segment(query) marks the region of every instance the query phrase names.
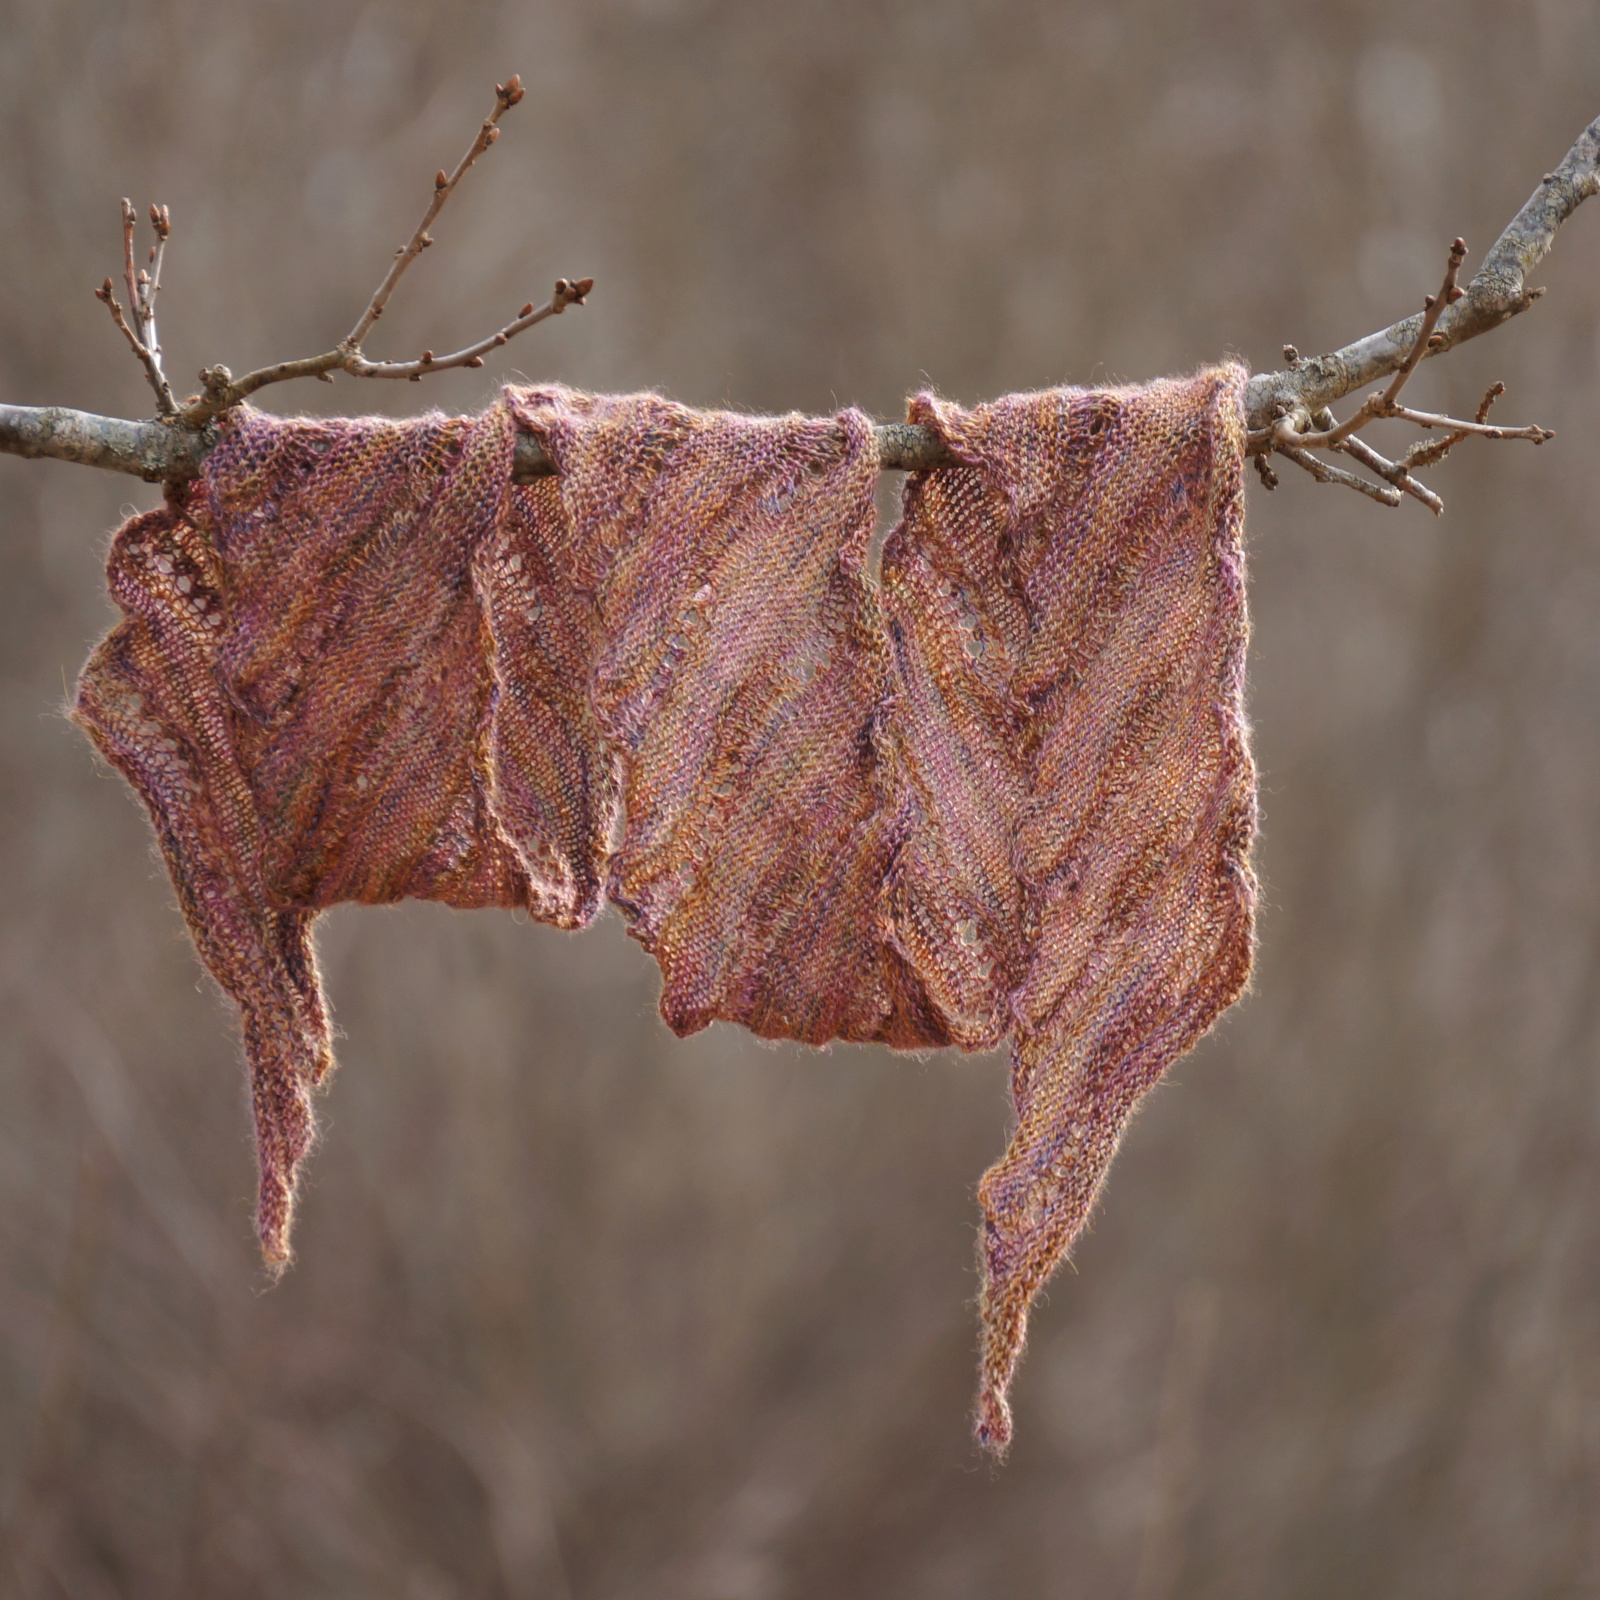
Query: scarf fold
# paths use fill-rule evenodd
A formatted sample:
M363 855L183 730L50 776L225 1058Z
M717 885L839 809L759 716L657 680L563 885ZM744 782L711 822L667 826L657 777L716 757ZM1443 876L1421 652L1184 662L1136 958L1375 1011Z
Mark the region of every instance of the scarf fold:
M1080 1233L1136 1103L1242 991L1250 974L1255 886L1248 859L1257 815L1243 704L1246 622L1243 547L1241 371L1231 368L1123 391L1023 394L966 412L924 395L913 401L910 419L933 430L963 465L909 481L905 517L884 549L883 580L903 699L897 723L924 826L912 828L912 862L895 884L895 926L916 951L960 1043L977 1048L1011 1032L1016 1127L1004 1156L982 1179L980 1440L1002 1450L1012 1434L1008 1398L1033 1298Z
M1131 390L1016 395L970 411L919 395L911 419L936 432L960 465L912 476L876 581L867 572L878 460L866 416L756 418L693 411L652 395L596 398L553 387L513 390L480 418L289 420L232 412L197 484L118 530L107 569L122 619L83 669L74 716L143 799L201 958L240 1010L261 1163L257 1228L269 1266L288 1262L296 1174L314 1136L311 1093L331 1065L329 1026L310 937L316 912L342 901L521 907L536 919L576 929L609 898L662 969L661 1015L680 1035L725 1020L769 1038L985 1049L1011 1037L1017 1131L980 1188L984 1285L978 1437L998 1451L1010 1440L1009 1390L1033 1297L1080 1232L1133 1106L1245 986L1252 950L1254 787L1243 718L1242 371L1233 366ZM557 472L526 487L509 477L517 428L538 434Z

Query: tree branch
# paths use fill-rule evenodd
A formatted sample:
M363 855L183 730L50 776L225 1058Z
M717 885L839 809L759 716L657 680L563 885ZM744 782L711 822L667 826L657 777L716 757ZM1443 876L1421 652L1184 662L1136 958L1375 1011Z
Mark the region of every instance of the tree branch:
M449 175L440 169L435 178L432 199L411 239L396 255L394 261L357 322L341 342L341 348L351 351L358 350L366 336L381 316L399 280L414 259L433 242L427 231L467 171L500 135L497 124L503 113L524 98L519 76L514 75L505 85L496 85L496 107L482 124L471 146Z
M182 482L199 476L211 439L206 433L189 431L159 420L138 422L95 415L62 407L31 407L0 404L0 451L30 458L47 458L132 474L148 481Z
M1390 462L1360 438L1352 437L1344 442L1340 447L1367 468L1399 489L1418 499L1436 515L1442 514L1444 508L1443 501L1411 475L1405 463ZM1324 407L1313 419L1319 427L1333 426L1331 413Z
M182 409L177 418L186 428L198 429L267 385L312 376L328 381L335 370L363 378L407 378L416 382L429 373L456 367L481 367L483 354L551 316L561 314L570 305L583 305L594 281L557 279L550 301L538 309L530 301L515 318L492 335L452 355L436 359L430 350L413 362L370 361L363 353L362 342L382 315L406 268L434 241L427 231L476 159L499 138L498 119L525 96L519 76L515 75L495 87L496 106L480 127L474 141L451 173L436 173L431 200L409 242L395 253L394 259L356 324L335 347L320 354L258 368L236 379L227 367L218 365L201 370L202 393Z
M1382 487L1346 470L1322 461L1307 451L1291 444L1276 446L1276 451L1304 469L1319 482L1336 484L1351 488L1381 503L1392 507L1400 505L1402 498L1400 489Z
M416 382L426 374L458 367L477 368L483 365L482 355L504 344L517 334L554 315L560 315L568 305L582 305L593 286L593 278L584 278L574 283L561 277L555 283L551 301L537 309L531 302L524 306L515 319L492 335L451 355L437 358L430 349L417 360L408 362L372 362L358 357L343 368L356 376L379 378L406 378Z
M1498 326L1531 305L1542 291L1528 288L1526 279L1548 252L1559 228L1584 200L1600 192L1600 122L1597 117L1508 225L1460 300L1421 311L1349 346L1249 380L1245 397L1247 428L1259 435L1296 412L1325 436L1339 427L1320 415L1333 401L1396 373L1414 350L1419 362ZM198 476L209 441L205 433L190 431L268 383L341 369L373 376L414 377L452 365L470 366L521 329L582 301L590 282L558 280L551 303L535 312L531 307L493 336L441 360L427 352L416 362L371 362L343 345L321 356L277 364L235 381L225 367L207 369L207 398L184 414L185 427L164 421L134 422L63 409L0 405L0 452L56 459L130 473L151 480L182 481ZM1395 413L1426 426L1450 429L1444 438L1412 447L1398 463L1389 462L1346 433L1334 445L1437 512L1437 498L1410 477L1410 469L1439 461L1450 446L1471 434L1534 438L1546 430L1490 428L1482 407L1475 424L1408 410L1389 399ZM929 470L950 462L933 435L908 423L885 423L876 430L884 470ZM426 227L487 141L482 128L473 148L441 186L436 177L434 201L410 244L400 252L352 335L372 325L405 268L425 246ZM528 482L553 470L538 440L523 434L517 443L514 476ZM497 115L508 92L521 98L516 78L497 90ZM1318 462L1331 482L1356 476ZM1306 439L1285 437L1283 445L1304 455ZM1262 480L1276 482L1268 467Z
M141 362L157 400L158 410L163 417L174 417L179 410L161 363L161 351L157 340L154 307L170 224L169 208L151 205L150 220L157 242L150 249L149 261L153 271L136 270L134 246L137 214L130 200L121 199L124 253L124 277L129 300L129 311L137 328L130 326L113 291L112 281L108 276L94 294L106 305L115 325L124 334L136 358Z
M1531 305L1544 291L1527 287L1527 279L1549 251L1558 230L1584 200L1600 192L1600 121L1599 117L1586 128L1558 167L1546 177L1499 237L1461 300L1440 315L1435 340L1426 355L1436 355L1502 324ZM1247 425L1253 432L1270 426L1277 405L1315 411L1394 373L1415 343L1425 313L1418 313L1330 354L1309 358L1284 371L1256 375L1246 389Z
M61 407L36 408L0 404L0 453L52 459L124 472L152 481L184 482L199 476L212 439L208 434L192 432L159 419L139 422L101 416ZM925 470L949 464L950 458L932 434L907 423L888 423L876 427L881 468L888 470ZM513 480L522 484L553 473L556 468L534 435L519 431L514 449Z
M1537 425L1507 429L1485 422L1488 407L1505 386L1496 384L1485 397L1475 423L1421 411L1399 404L1398 396L1422 358L1443 339L1435 330L1445 310L1466 296L1457 283L1457 274L1466 254L1466 243L1459 237L1453 242L1440 292L1425 297L1424 310L1410 346L1383 392L1372 392L1346 421L1340 424L1326 405L1309 414L1305 407L1276 402L1273 407L1274 420L1267 427L1248 435L1248 449L1259 457L1272 451L1286 456L1324 482L1338 482L1390 504L1398 504L1401 496L1394 490L1381 491L1369 481L1338 469L1318 467L1306 452L1322 449L1347 453L1380 471L1380 476L1424 502L1438 515L1444 504L1411 476L1409 468L1442 459L1452 445L1472 435L1493 439L1524 439L1540 445L1555 434ZM1408 451L1402 464L1389 463L1355 437L1366 424L1379 419L1405 420L1427 429L1445 429L1448 436L1437 452L1418 446ZM1296 361L1292 345L1284 347L1287 356ZM1268 488L1276 487L1263 475Z

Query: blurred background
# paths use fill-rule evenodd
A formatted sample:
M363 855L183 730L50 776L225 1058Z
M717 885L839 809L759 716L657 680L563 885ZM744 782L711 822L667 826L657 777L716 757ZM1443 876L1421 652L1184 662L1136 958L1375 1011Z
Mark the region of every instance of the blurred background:
M1600 200L1564 230L1530 315L1422 371L1417 401L1468 411L1498 377L1507 419L1557 428L1553 444L1464 446L1433 478L1449 511L1387 510L1284 469L1275 495L1251 482L1252 704L1263 785L1261 954L1253 992L1150 1101L1125 1144L1094 1227L1036 1315L1011 1462L997 1471L972 1446L975 1184L1008 1128L1004 1060L766 1049L725 1028L675 1043L654 1017L657 972L611 917L581 936L428 906L330 915L320 941L342 1042L287 1278L268 1289L250 1236L253 1152L233 1019L194 959L140 809L60 713L86 649L112 618L99 573L110 529L157 489L68 465L0 458L0 1590L35 1600L177 1597L424 1600L961 1600L965 1597L1558 1597L1600 1594L1600 345ZM274 388L269 410L476 410L513 374L769 411L859 405L888 418L925 382L964 402L1035 385L1145 379L1234 352L1260 369L1349 341L1418 306L1460 231L1475 262L1600 106L1600 3L1074 0L281 0L0 0L0 399L146 416L143 378L90 290L119 265L118 197L173 208L161 325L174 378L323 350L344 332L509 72L530 89L386 315L373 354L451 348L490 329L561 274L596 276L591 305L530 333L484 370L410 385Z

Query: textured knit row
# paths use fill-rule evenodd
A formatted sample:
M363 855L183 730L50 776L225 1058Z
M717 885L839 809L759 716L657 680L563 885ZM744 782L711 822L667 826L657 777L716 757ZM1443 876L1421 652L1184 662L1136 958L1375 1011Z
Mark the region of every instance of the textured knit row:
M296 1172L313 1139L312 1091L331 1065L328 1021L310 937L316 912L337 902L428 898L459 907L517 907L563 928L584 926L609 897L662 968L662 1016L680 1034L728 1020L769 1038L984 1050L1011 1038L1017 1129L983 1183L980 1439L1002 1450L1012 1431L1007 1396L1034 1295L1081 1230L1131 1110L1245 986L1252 951L1254 779L1243 723L1242 382L1233 366L1135 389L1016 395L969 412L922 395L910 408L962 464L911 477L877 577L867 571L878 463L866 416L760 418L692 411L656 396L590 397L553 387L513 390L480 418L289 420L232 412L197 484L116 533L109 586L124 615L83 670L75 716L144 800L200 955L242 1014L260 1157L259 1237L270 1264L287 1261ZM527 487L510 480L516 430L540 437L557 473Z

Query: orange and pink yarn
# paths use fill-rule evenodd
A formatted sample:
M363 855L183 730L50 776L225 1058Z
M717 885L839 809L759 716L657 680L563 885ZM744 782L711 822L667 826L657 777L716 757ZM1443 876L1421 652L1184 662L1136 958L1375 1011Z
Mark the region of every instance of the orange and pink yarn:
M565 928L585 925L609 897L662 968L662 1016L680 1034L724 1019L770 1038L984 1049L1011 1038L1017 1129L983 1183L980 1439L1002 1451L1012 1432L1007 1396L1034 1295L1079 1234L1133 1107L1244 988L1252 954L1254 781L1243 716L1242 370L1225 367L1137 389L1019 394L969 411L919 395L911 419L936 432L959 465L911 477L877 577L867 571L878 457L866 416L757 418L690 410L655 396L591 397L552 387L513 390L477 419L287 421L244 409L229 415L199 483L117 532L108 579L124 615L83 670L75 717L143 798L201 957L241 1011L260 1156L259 1235L269 1263L287 1261L296 1172L313 1139L312 1091L332 1061L310 927L324 906L423 897L459 907L512 906ZM517 429L538 435L557 472L528 486L511 481Z

